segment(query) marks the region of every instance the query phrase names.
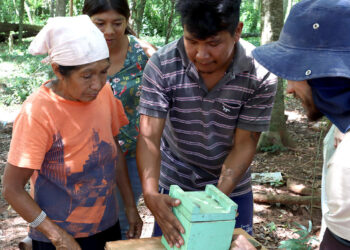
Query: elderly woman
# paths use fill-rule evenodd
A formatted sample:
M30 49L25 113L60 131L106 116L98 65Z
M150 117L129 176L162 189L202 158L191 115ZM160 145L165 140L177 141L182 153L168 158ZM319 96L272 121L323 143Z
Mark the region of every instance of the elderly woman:
M33 249L103 249L107 241L117 240L121 238L115 189L117 184L124 200L127 216L129 220L131 235L139 238L142 227L142 222L137 211L128 177L125 160L116 137L120 128L128 123L121 102L114 97L110 86L106 84L107 72L110 65L108 48L103 35L86 15L75 17L63 17L51 18L30 45L29 52L33 54L50 54L46 60L50 63L57 79L46 82L26 100L14 124L13 135L4 176L4 184L3 195L8 202L30 225L29 235L33 240ZM23 187L31 177L32 197L27 193Z

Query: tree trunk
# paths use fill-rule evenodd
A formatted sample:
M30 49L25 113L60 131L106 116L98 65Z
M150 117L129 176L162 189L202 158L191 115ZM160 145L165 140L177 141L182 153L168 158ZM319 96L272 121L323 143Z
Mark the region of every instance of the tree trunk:
M17 8L16 0L13 0L13 6L14 4L16 14L19 16L19 10Z
M24 5L26 13L28 17L30 25L31 24L33 24L33 20L31 15L30 8L26 2L24 2Z
M72 0L70 0L70 4L69 8L70 6L69 11L69 15L72 16L73 16L73 11L74 1Z
M165 44L168 44L173 28L174 27L173 22L173 18L175 10L175 0L171 0L171 6L170 15L168 21L168 26L166 30L166 33Z
M290 137L287 131L286 124L286 118L284 114L285 109L284 104L283 84L283 80L279 78L278 82L277 91L275 99L275 103L272 112L270 127L268 132L263 133L259 141L258 146L258 150L274 146L275 148L280 149L284 148L286 146L293 147L293 142ZM278 40L281 30L283 26L283 1L279 0L265 0L261 2L261 25L262 29L261 40L261 45L266 44Z
M142 23L144 11L146 3L146 0L140 0L140 1L137 7L137 19L135 20L136 22L136 32L137 36L139 36L141 32L143 27L142 28L143 24Z
M54 16L66 16L66 9L67 1L69 0L57 0L56 5L56 15Z
M135 30L137 17L137 0L131 0L130 3L131 3L130 5L131 13L131 17L129 21L130 25L133 30Z
M286 20L293 5L293 0L285 0L287 1L286 5L284 9L284 21Z
M22 43L23 31L23 27L24 11L24 0L21 0L20 2L19 23L19 42Z
M50 8L50 17L54 17L55 15L55 0L49 0Z

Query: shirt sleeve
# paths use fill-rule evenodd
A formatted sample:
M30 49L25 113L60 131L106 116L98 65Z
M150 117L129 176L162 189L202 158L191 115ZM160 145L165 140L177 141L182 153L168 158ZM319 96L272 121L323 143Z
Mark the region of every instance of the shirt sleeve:
M30 105L24 105L21 112L16 119L14 123L11 143L9 152L8 157L8 162L13 165L18 167L38 170L41 168L46 152L48 151L53 139L51 138L49 130L40 120L33 117L32 113L34 110L29 109Z
M167 113L169 109L169 104L170 100L167 89L165 86L165 77L160 66L160 61L157 53L155 53L149 60L144 70L142 82L142 90L140 100L139 109L139 113L150 116L160 118L166 118Z
M260 132L268 130L271 118L272 110L277 89L277 84L278 78L276 76L260 66L261 67L256 68L256 72L252 73L251 77L251 81L256 85L255 90L249 97L243 106L239 116L237 127L247 130L251 131Z

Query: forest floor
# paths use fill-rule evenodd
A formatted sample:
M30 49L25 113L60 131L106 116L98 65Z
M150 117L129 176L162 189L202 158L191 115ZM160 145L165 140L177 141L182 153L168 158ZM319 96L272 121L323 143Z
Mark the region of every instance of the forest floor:
M287 128L296 145L293 149L288 149L284 151L275 153L265 152L257 153L253 163L253 172L265 173L274 172L281 172L284 178L284 180L288 178L295 180L308 187L314 187L319 190L321 186L322 160L322 143L323 138L326 133L326 122L308 123L301 107L300 103L293 98L286 98L286 114L288 115ZM254 237L263 245L270 249L276 249L279 245L281 241L300 237L295 232L300 229L297 223L308 227L309 221L312 220L312 229L309 235L313 236L317 239L320 229L321 221L321 212L320 205L314 206L311 210L310 205L291 204L287 205L281 203L273 204L262 204L254 203ZM27 233L27 224L4 200L0 195L0 249L17 249L19 241L25 237ZM0 123L0 175L2 177L11 138L12 126L11 122L6 125ZM283 194L289 196L299 196L289 191L286 185L279 186L268 184L262 184L254 183L253 188L255 192L269 192L275 194ZM139 204L139 208L142 218L145 222L142 237L149 237L152 229L153 218L141 199ZM12 119L14 114L18 111L18 107L8 107L0 106L0 120ZM317 249L319 244L316 239L312 241L312 249ZM0 181L0 189L2 185Z

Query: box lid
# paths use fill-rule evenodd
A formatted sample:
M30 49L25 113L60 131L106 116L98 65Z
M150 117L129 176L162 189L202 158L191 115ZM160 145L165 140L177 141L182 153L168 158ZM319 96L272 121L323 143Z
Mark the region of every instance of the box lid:
M228 197L213 185L206 185L205 191L183 191L179 186L175 185L171 185L169 195L173 198L181 200L181 204L177 207L172 208L178 213L182 213L187 220L192 222L207 221L230 220L235 220L238 205L235 203Z

